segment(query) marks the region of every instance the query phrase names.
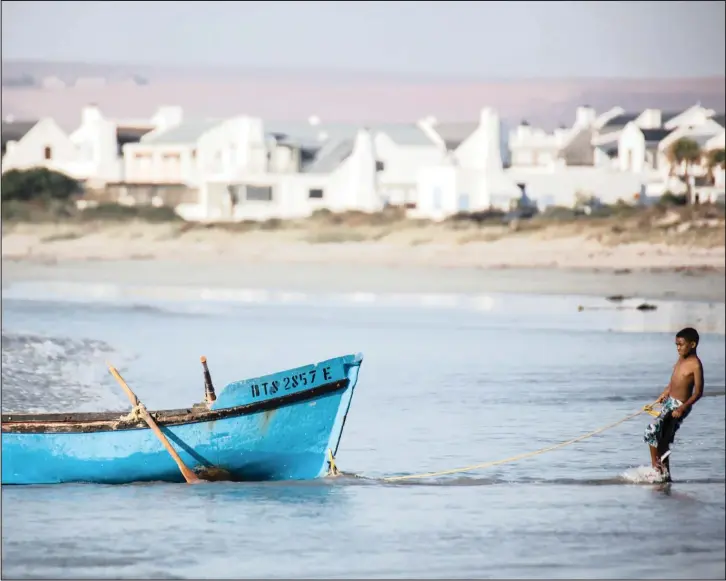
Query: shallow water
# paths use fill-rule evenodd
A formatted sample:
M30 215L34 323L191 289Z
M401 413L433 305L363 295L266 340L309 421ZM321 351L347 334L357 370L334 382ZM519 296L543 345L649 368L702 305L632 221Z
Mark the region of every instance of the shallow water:
M105 578L436 577L445 578L711 578L724 577L726 447L725 442L723 305L660 303L658 311L613 310L607 302L579 297L469 296L269 295L264 300L221 293L163 299L153 290L108 293L75 302L12 286L3 289L2 411L128 409L127 401L103 366L106 359L113 363L148 407L182 407L202 399L204 391L198 356L206 354L217 390L230 381L361 350L366 356L338 455L339 468L358 476L308 483L2 487L2 577ZM649 453L641 437L648 417L641 416L572 446L521 461L462 474L418 481L382 482L381 477L446 469L504 458L566 440L616 421L654 399L664 387L676 355L672 331L690 322L704 330L700 352L705 365L707 394L680 429L671 462L675 482L669 486L641 483ZM580 303L609 310L576 310Z

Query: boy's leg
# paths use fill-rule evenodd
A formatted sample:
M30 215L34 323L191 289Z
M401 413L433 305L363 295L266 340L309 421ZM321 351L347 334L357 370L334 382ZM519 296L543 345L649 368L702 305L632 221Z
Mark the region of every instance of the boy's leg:
M661 472L665 471L666 474L670 476L670 454L664 458L663 457L669 449L669 445L668 440L664 438L660 443L657 449L657 455L659 459L659 463L661 467Z
M646 427L644 434L643 440L648 444L650 452L652 468L662 473L662 469L660 447L663 440L662 435L662 425L665 414L662 411L658 418Z
M669 450L675 439L675 434L680 426L681 420L676 420L669 414L666 418L663 423L657 451L659 458L662 458ZM670 453L666 458L661 461L670 479L671 474L670 467Z
M660 460L657 448L650 445L647 447L649 447L651 458L651 464L653 469L660 471Z

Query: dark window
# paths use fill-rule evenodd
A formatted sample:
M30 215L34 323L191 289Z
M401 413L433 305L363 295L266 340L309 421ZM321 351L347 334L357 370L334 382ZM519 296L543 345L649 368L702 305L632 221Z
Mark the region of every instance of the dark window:
M51 147L46 146L44 149L44 157L47 161L48 160L52 159L52 151Z
M377 172L382 171L385 169L385 163L381 161L376 161L376 170Z
M309 192L309 198L312 199L322 199L324 196L324 190L322 189L316 188L314 189L310 189Z
M246 185L246 199L250 201L272 201L272 186L260 186Z

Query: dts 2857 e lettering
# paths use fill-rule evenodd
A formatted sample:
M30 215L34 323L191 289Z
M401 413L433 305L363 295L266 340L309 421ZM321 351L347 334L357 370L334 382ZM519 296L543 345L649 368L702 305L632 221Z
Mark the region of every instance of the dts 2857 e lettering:
M316 380L329 381L332 376L330 371L330 367L326 367L321 370L313 369L307 372L302 372L285 376L278 380L250 385L252 399L266 395L274 395L281 391L290 391L302 386L306 386L315 384Z

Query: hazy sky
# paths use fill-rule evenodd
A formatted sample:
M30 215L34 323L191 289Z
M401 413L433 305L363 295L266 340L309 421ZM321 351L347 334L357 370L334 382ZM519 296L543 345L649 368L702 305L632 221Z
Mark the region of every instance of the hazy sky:
M146 2L74 1L38 2L26 1L2 1L2 58L7 59L31 59L176 65L192 64L274 68L324 68L474 77L487 80L529 77L661 77L723 75L726 66L725 17L724 2L516 2L395 2L217 1L199 2L186 1Z

